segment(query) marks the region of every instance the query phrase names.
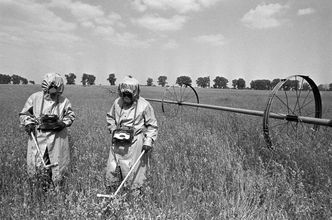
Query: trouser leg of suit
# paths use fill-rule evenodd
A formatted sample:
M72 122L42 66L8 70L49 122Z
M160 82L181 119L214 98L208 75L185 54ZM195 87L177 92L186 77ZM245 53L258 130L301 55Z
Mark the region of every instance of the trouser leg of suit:
M140 134L135 137L135 141L129 146L120 146L116 148L115 149L116 156L118 160L119 164L121 168L121 172L123 177L126 177L129 171L130 171L142 152L143 138L143 134ZM146 178L146 172L148 168L149 163L148 165L149 154L144 154L143 156L136 166L133 170L126 183L126 187L132 189L139 188L143 185L144 181Z
M107 163L106 169L106 173L105 178L106 176L105 184L107 191L112 192L116 190L116 189L120 184L122 180L121 172L117 162L116 159L115 154L112 147L110 148L109 157Z
M44 191L47 191L52 184L52 173L51 169L44 169L44 167L41 171L41 173L40 178L39 176L41 186ZM43 159L46 165L48 165L50 164L50 160L49 155L47 147L43 156Z
M137 160L140 155L142 150L143 140L143 134L138 134L135 138L132 144L115 144L110 150L109 156L106 169L106 186L119 185L123 179L121 178L125 178L132 167ZM141 187L143 183L146 178L146 171L148 167L148 161L149 155L145 154L137 165L134 169L127 181L125 186L132 188L136 188ZM121 176L117 171L117 166L120 166Z

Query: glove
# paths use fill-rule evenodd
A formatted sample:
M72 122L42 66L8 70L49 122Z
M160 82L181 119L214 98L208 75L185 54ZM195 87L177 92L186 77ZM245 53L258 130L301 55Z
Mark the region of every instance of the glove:
M35 129L36 125L34 124L28 124L25 126L25 130L30 136L31 132L35 132Z
M66 125L63 121L59 121L59 123L58 121L53 129L54 131L58 131L58 132L62 130L66 127Z
M143 145L142 150L143 151L144 149L146 153L152 150L152 146L147 145Z

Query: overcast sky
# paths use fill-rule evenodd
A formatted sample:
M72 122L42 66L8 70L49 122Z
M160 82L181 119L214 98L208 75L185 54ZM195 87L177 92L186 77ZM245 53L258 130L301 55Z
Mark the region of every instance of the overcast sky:
M121 0L0 0L0 74L17 74L39 83L47 72L57 72L63 75L73 72L78 76L77 83L81 80L82 72L95 75L97 84L105 84L109 73L114 73L119 80L129 74L137 78L144 85L148 77L153 78L155 84L159 75L167 75L169 84L174 85L177 76L188 75L194 81L201 76L210 76L212 81L216 76L224 76L229 80L244 78L249 86L250 80L282 78L296 74L310 75L317 84L332 83L332 0L326 0Z

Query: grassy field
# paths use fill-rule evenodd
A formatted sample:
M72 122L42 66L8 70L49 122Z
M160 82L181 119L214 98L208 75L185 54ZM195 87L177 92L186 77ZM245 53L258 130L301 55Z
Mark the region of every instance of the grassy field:
M96 197L96 193L104 193L104 176L103 171L109 154L110 138L106 128L105 116L117 94L115 87L99 86L84 87L78 86L66 86L64 94L70 99L77 117L70 130L72 150L72 173L66 183L66 190L59 193L50 190L44 196L35 192L32 198L27 182L26 163L27 136L19 126L18 115L30 93L40 90L39 85L31 86L0 85L1 116L0 179L0 219L225 219L332 219L332 137L331 128L323 128L314 133L307 133L304 141L285 141L281 135L279 148L272 151L266 147L262 133L262 118L206 109L197 110L189 108L176 118L168 118L163 115L159 103L152 103L159 123L159 136L153 152L153 159L148 182L143 195L135 198L121 197L113 201ZM197 89L202 103L259 110L264 110L268 95L268 91L250 91ZM332 93L322 93L323 105L323 118L332 118ZM157 87L142 87L142 97L161 98L162 89Z

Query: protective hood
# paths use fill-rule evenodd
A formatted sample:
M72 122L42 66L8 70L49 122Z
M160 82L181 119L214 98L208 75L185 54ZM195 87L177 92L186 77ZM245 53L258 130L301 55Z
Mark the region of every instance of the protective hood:
M56 73L50 73L46 74L43 81L42 82L42 90L47 93L48 93L51 86L52 85L53 85L57 88L57 92L60 94L62 94L64 90L64 82L60 74Z
M139 97L140 90L139 85L139 81L134 78L130 76L127 76L121 81L118 87L118 92L120 97L122 97L122 94L125 92L131 92L129 93L133 94L134 101L138 99Z

